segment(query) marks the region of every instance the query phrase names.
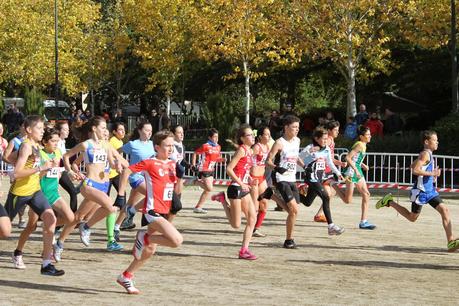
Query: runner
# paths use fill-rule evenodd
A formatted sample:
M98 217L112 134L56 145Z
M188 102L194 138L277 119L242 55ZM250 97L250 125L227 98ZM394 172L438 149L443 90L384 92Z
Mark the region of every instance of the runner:
M123 140L125 136L125 127L122 122L118 121L118 122L113 123L113 128L112 132L113 136L110 138L109 142L112 147L115 151L120 153L122 152ZM116 242L120 242L120 235L119 224L116 229L116 214L110 214L106 219L106 223L107 231L113 227L114 231L114 238ZM120 178L119 174L115 169L111 168L109 174L109 178L110 182L107 194L110 196L111 187L113 186L117 192L119 189L119 178Z
M47 172L41 171L40 186L42 191L57 217L56 225L59 226L72 222L74 218L74 215L69 206L59 194L58 186L59 176L62 171L62 167L59 167L62 156L58 148L59 132L53 128L46 128L42 141L44 148L40 150L40 166L45 168L51 165L53 166ZM39 217L33 210L29 210L29 216L26 228L21 232L17 246L14 252L16 254L22 254L26 243L30 236L36 229ZM26 269L21 255L14 262L15 267L19 269Z
M208 133L208 141L197 149L194 153L192 159L192 169L198 171L198 180L193 182L201 187L203 191L193 211L195 213L206 214L207 210L203 209L202 207L207 199L209 194L213 190L213 186L215 167L216 163L225 161L226 160L220 156L221 148L218 144L218 131L212 127ZM196 158L198 154L200 158L198 166L196 166Z
M448 252L455 252L459 247L459 240L453 236L451 217L448 207L443 202L435 188L434 183L441 174L441 169L437 166L433 157L433 152L438 149L438 138L436 132L427 130L421 133L424 150L419 153L418 157L411 166L415 178L413 187L410 192L411 212L407 209L394 201L392 195L388 194L376 203L376 208L387 207L392 207L409 221L415 222L418 218L424 205L428 204L438 211L441 216L443 225L447 240L447 248Z
M174 152L170 155L170 159L176 161L176 170L177 182L174 189L174 196L172 201L172 205L170 213L168 216L168 221L172 222L172 221L180 210L182 209L181 201L181 197L183 188L183 177L187 168L191 165L184 159L185 155L185 148L183 144L184 135L184 131L182 126L179 125L174 127L171 130L174 135Z
M128 142L122 146L122 150L124 153L129 155L129 165L133 165L143 160L151 158L156 154L154 150L153 142L150 139L152 135L152 127L150 122L146 121L140 121L137 126ZM129 183L131 187L130 195L125 208L121 210L115 225L115 230L123 230L135 228L133 221L136 211L136 204L141 203L146 193L146 186L144 176L139 173L133 173L129 178Z
M300 195L301 202L306 206L309 207L317 196L321 197L323 210L328 224L328 235L339 235L344 232L344 228L341 228L333 223L329 204L330 200L329 195L323 186L323 182L326 178L326 171L327 165L332 172L337 177L342 179L341 173L335 166L332 159L332 150L327 146L328 138L328 131L325 129L320 127L313 130L313 143L304 148L301 153L305 155L303 159L305 167L305 181L308 185L307 193L306 196Z
M0 238L8 238L11 234L11 224L8 214L3 206L3 205L0 204Z
M70 205L71 211L75 213L77 209L77 199L78 191L75 187L72 181L67 172L63 171L61 174L59 181L60 186L69 194L70 200ZM56 122L56 129L58 130L60 139L58 145L62 157L66 153L67 149L66 148L66 140L69 135L69 126L67 122ZM61 165L63 168L63 161Z
M56 218L46 198L40 188L40 171L46 173L49 169L53 167L53 162L47 161L44 167L40 166L39 143L42 139L43 135L43 119L39 116L33 115L27 117L24 122L24 127L27 137L20 146L17 159L14 170L15 181L11 187L6 204L6 209L11 220L21 210L24 205L29 205L32 210L39 216L43 222L43 260L40 274L52 276L60 276L66 273L62 270L57 270L51 262L53 233L54 233L56 222ZM20 266L20 261L22 261L22 252L15 252L13 255L13 261Z
M85 246L89 246L90 242L91 227L111 213L116 212L111 200L107 193L109 183L107 167L107 163L121 171L122 163L114 163L113 155L108 143L104 139L106 136L106 122L101 116L94 116L83 127L82 137L84 141L71 149L63 156L65 168L69 173L70 177L75 180L82 180L81 189L81 193L84 198L75 214L75 220L71 223L64 226L59 238L54 246L54 251L56 260L60 259L64 246L64 242L79 222L80 239ZM86 170L86 176L72 170L69 159L79 153L83 154ZM87 222L84 221L94 208L98 208ZM114 239L106 245L108 249L111 243L117 243Z
M140 172L144 173L146 182L147 190L143 208L142 225L147 226L147 230L139 230L137 234L133 252L134 259L125 271L117 277L117 282L126 289L128 294L137 294L141 292L134 285L133 278L135 272L139 270L155 252L157 245L161 245L174 248L179 247L183 241L183 236L175 229L176 228L161 215L169 213L171 206L173 190L176 182L175 169L176 165L174 161L168 159L174 148L174 137L171 132L163 130L155 134L153 138L154 143L154 147L157 153L155 158L143 160L136 164L132 165L123 171L120 181L120 188L116 201L121 205L124 201L125 189L127 184L128 176L133 172L137 173ZM158 274L162 269L157 269Z
M352 146L351 151L347 154L346 159L348 166L344 171L346 179L346 189L344 202L347 204L351 203L354 191L354 187L356 187L362 197L361 212L361 219L359 225L359 229L369 230L373 230L377 227L367 220L370 195L365 179L363 171L368 171L368 166L362 162L365 158L366 146L371 140L371 135L370 130L366 127L360 126L358 130L359 140Z
M254 145L254 135L250 126L244 124L238 129L237 136L239 146L227 167L227 174L231 177L232 181L227 190L227 195L230 202L229 205L225 199L225 194L222 192L212 197L212 200L216 200L222 203L228 220L233 228L239 228L241 224L241 210L246 218L246 226L243 235L242 245L239 254L239 259L254 260L258 258L252 253L248 249L256 221L256 212L255 205L250 194L250 189L257 187L250 186L251 182L250 173L253 163L253 156L251 147Z
M284 248L291 249L296 248L296 244L293 238L294 228L298 211L299 195L298 189L296 185L296 180L297 164L303 167L304 165L301 159L299 159L299 153L300 139L297 137L299 129L299 125L300 119L292 115L287 115L284 119L284 135L276 140L268 156L267 164L274 169L276 182L275 184L285 203L283 208L289 213L286 222L286 239L284 243ZM274 158L279 153L279 162L277 166L274 162ZM271 198L269 197L262 196L262 198Z
M10 141L4 151L2 157L3 161L7 163L7 171L10 178L10 183L13 184L14 180L14 165L16 162L18 153L20 146L26 137L26 134L23 123L20 128L19 134ZM20 229L26 228L26 223L23 218L23 216L25 213L26 205L18 213L19 219L17 227Z
M258 201L258 196L264 192L268 186L265 175L266 171L266 162L270 149L269 143L272 138L269 128L266 125L258 129L257 141L253 147L254 163L250 173L252 180L252 200L256 207L257 211L257 218L253 234L254 237L265 237L266 235L261 232L260 228L266 215L266 213L268 206L268 200L263 198Z
M333 120L326 123L326 128L328 132L328 144L327 144L330 149L331 156L334 165L342 168L343 169L347 166L347 162L341 162L340 160L336 159L334 154L335 144L334 139L338 137L339 133L339 129L340 125L338 121ZM333 188L335 193L344 201L345 199L345 193L339 188L338 183L335 179L331 169L327 163L325 171L325 176L323 180L323 186L325 190L330 198L333 196ZM314 222L327 222L325 215L323 213L323 207L322 204L314 217Z

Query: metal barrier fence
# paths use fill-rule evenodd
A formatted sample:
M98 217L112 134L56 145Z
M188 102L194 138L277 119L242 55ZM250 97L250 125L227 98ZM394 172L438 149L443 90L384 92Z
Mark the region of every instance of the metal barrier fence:
M366 181L370 184L385 184L392 185L409 186L413 184L413 174L410 166L419 154L393 153L379 153L367 152L364 162L370 169L365 173ZM459 157L439 155L434 155L435 163L442 171L436 182L438 188L448 191L447 189L459 189ZM216 165L215 180L230 180L226 173L226 163L220 163ZM303 182L303 176L304 170L299 167L297 169L297 182ZM335 154L335 157L343 161L348 153L344 151L337 150L340 154ZM221 152L222 156L228 162L230 161L234 152ZM188 150L185 154L185 159L190 163L193 152ZM185 175L190 176L194 175L190 170Z

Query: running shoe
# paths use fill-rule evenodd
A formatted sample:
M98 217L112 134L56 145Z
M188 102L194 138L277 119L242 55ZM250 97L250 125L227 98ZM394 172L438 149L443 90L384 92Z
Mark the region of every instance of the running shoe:
M86 223L82 222L79 226L80 239L82 243L86 246L89 246L90 244L90 238L91 232L89 229L85 229L84 227Z
M247 249L243 252L239 251L239 259L252 260L256 260L257 258L257 256L252 253Z
M13 263L15 268L18 269L26 269L26 267L23 261L23 257L22 255L14 256L13 254L12 259Z
M259 229L255 229L253 232L252 236L255 237L266 237L267 235L262 233Z
M211 198L212 201L217 201L223 204L224 204L225 200L225 193L223 192L219 192L219 193L212 195Z
M120 230L114 230L114 238L116 242L120 242L121 241L120 238Z
M19 221L17 227L20 229L25 229L26 227L26 222L24 221Z
M377 226L370 223L367 221L362 222L362 220L359 224L359 228L361 229L368 230L374 230L376 227Z
M54 265L50 264L49 263L46 267L42 267L41 269L41 273L42 275L53 276L61 276L65 274L65 272L64 270L60 270L56 269Z
M263 199L271 199L271 198L273 194L274 193L272 188L270 187L268 187L263 193L258 196L257 200L260 201Z
M139 230L136 235L136 238L135 243L133 249L133 255L135 259L140 260L142 255L143 249L144 251L144 246L145 236L147 232L144 230Z
M63 247L59 247L58 243L56 242L57 243L53 244L53 255L56 262L60 262L61 261L61 257L64 249Z
M207 210L204 209L200 207L195 207L193 210L194 213L201 214L207 214Z
M344 228L342 228L336 225L334 225L330 228L329 226L328 231L328 235L340 235L345 231Z
M289 239L285 240L283 247L287 249L296 249L297 247L297 246L293 239Z
M379 209L383 207L389 207L390 202L393 201L393 197L391 193L387 194L375 204L376 209Z
M319 215L315 215L313 220L315 221L313 222L318 222L322 223L327 222L327 220L325 216L326 215L321 214Z
M121 274L120 274L117 279L117 283L121 285L124 289L125 288L128 294L139 294L140 292L136 287L135 289L134 284L133 280L125 277Z
M114 251L119 251L123 249L124 247L116 242L115 240L112 241L107 243L107 251L113 252Z
M458 248L459 250L459 239L457 239L449 241L447 245L448 251L449 252L455 252Z
M282 207L278 206L277 205L274 209L274 211L284 211L284 209Z
M132 229L136 227L136 224L132 222L134 221L131 219L130 221L127 216L123 221L121 225L120 226L120 230L128 230Z

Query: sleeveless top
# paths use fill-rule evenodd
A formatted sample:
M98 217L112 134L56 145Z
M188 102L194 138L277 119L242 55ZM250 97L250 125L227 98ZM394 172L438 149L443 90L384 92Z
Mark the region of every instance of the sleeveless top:
M16 179L11 187L11 191L13 195L20 196L29 196L40 190L40 176L39 171L35 173L26 177ZM38 145L34 146L36 147L32 146L32 154L28 156L28 157L24 166L24 169L32 169L40 167L40 156L39 149ZM28 143L30 142L27 138L21 143Z
M278 166L279 166L288 170L284 174L276 173L276 182L296 182L296 174L297 162L299 155L300 140L298 137L294 137L291 141L287 141L284 137L279 138L279 139L283 146L282 150L279 155L279 162Z
M250 171L253 165L253 157L252 150L246 146L241 144L240 148L242 148L244 152L244 156L240 158L240 159L234 168L234 172L237 177L244 183L247 184L249 183ZM232 180L231 185L234 185L239 186L239 184Z

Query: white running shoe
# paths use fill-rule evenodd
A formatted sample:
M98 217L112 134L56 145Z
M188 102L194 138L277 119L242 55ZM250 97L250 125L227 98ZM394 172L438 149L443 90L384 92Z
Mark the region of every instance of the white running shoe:
M334 227L328 228L328 234L331 235L340 235L345 231L344 228L340 228L339 226L335 225L332 226Z
M255 229L253 232L252 236L255 237L266 237L266 234L262 233L259 229Z
M117 283L121 285L124 289L125 288L128 294L138 294L141 292L136 288L134 287L134 283L132 279L125 278L122 274L120 274L117 279Z
M13 263L15 268L18 269L26 269L26 267L23 261L23 259L22 255L14 256L13 254L12 259Z
M195 207L193 210L194 213L201 214L207 214L207 210L204 209L200 207Z
M59 247L57 243L57 241L53 246L53 255L56 262L60 262L61 260L61 258L64 248Z
M88 229L84 229L84 225L87 224L82 222L79 226L80 238L81 242L86 246L89 246L90 244L90 237L91 231Z
M135 259L140 260L144 249L144 243L145 235L148 233L144 230L139 230L137 233L135 243L133 249L133 255Z

